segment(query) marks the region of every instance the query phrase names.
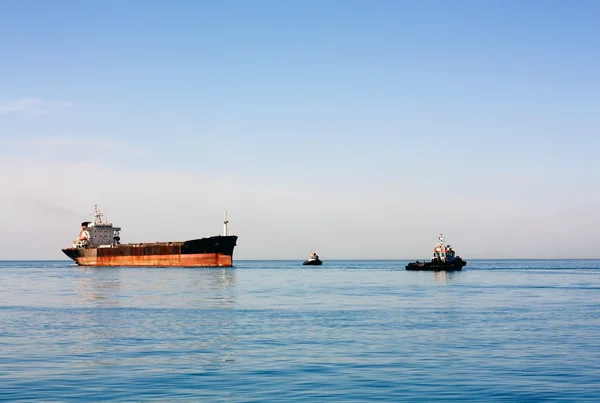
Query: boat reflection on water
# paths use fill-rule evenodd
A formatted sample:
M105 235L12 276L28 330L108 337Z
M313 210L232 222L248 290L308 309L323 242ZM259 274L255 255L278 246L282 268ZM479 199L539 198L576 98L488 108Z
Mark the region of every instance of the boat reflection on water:
M78 282L79 303L83 305L104 306L116 306L136 308L227 308L236 303L236 272L234 268L141 268L79 267L81 277Z
M205 373L217 364L235 361L233 346L236 340L237 316L232 308L236 303L236 270L232 268L118 268L81 267L78 280L79 302L85 309L78 309L75 324L77 328L76 353L88 356L85 363L86 367L129 366L151 367L176 364Z
M434 271L434 278L436 282L446 284L453 282L457 274L457 272L453 271Z
M82 275L77 284L80 297L79 303L88 305L92 303L97 306L119 306L119 291L121 287L121 281L119 277L119 268L110 268L106 269L92 268L79 268Z

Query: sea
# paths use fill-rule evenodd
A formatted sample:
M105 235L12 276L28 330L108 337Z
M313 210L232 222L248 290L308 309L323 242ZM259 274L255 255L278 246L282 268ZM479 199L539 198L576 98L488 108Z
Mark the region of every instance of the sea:
M470 260L461 272L406 272L406 261L325 261L322 267L306 267L299 261L235 261L233 268L89 268L75 266L69 261L0 261L0 400L12 402L494 402L600 402L600 260Z

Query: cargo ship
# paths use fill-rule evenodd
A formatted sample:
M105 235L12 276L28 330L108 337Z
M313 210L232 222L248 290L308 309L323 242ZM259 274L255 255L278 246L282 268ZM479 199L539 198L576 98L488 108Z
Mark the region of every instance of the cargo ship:
M461 270L468 263L459 256L455 256L457 255L450 245L446 245L444 236L441 233L437 242L433 249L433 254L429 262L422 262L418 261L409 263L405 268L408 270L424 270L437 271L446 270L444 271Z
M224 227L224 234L220 235L182 241L153 242L143 243L121 243L120 233L121 228L113 226L111 222L103 221L103 215L95 204L93 213L94 221L82 222L78 238L74 240L71 247L62 249L67 256L81 266L168 266L191 267L233 267L233 253L238 237L234 235L228 235L227 230L228 221L226 211L223 223Z

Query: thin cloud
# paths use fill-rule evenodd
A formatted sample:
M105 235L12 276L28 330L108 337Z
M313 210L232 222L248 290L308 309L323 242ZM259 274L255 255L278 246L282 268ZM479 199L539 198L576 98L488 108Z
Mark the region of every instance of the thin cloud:
M39 98L22 98L15 100L0 104L0 115L4 115L15 114L35 117L50 114L60 109L70 106L71 104L67 102L46 100Z
M78 161L103 161L108 162L118 160L130 160L136 158L149 158L153 156L153 151L134 142L124 139L105 136L89 136L85 134L77 135L20 137L14 136L0 140L0 150L4 150L4 155L16 157L32 157L46 162L63 160L67 159L71 162Z

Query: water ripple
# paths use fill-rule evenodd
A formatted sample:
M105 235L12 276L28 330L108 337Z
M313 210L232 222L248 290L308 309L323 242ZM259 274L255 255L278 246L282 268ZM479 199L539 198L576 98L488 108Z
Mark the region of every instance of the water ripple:
M296 262L245 262L228 269L80 268L64 262L0 262L3 285L0 300L0 400L15 402L157 402L170 401L253 402L276 401L370 402L387 401L499 401L600 402L600 305L595 298L600 285L599 261L474 261L461 273L406 272L401 261L329 262L319 268L304 268Z

